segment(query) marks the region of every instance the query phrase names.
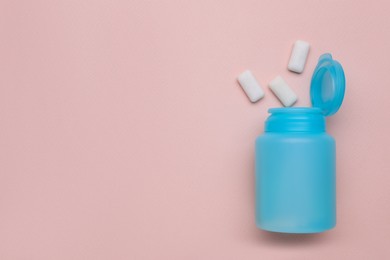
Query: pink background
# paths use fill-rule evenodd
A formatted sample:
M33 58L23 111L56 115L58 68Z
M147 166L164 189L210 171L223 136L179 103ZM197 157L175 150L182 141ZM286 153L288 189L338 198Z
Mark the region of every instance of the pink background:
M389 3L385 1L199 1L94 1L29 1L1 0L0 7L0 260L125 259L390 259L390 221L390 32ZM347 92L342 109L328 121L328 130L337 139L338 223L337 228L324 234L304 236L268 234L257 229L254 223L254 140L262 131L268 108L281 105L265 85L277 75L282 75L299 96L298 106L308 106L310 77L319 55L330 51L344 66L347 78ZM304 74L299 75L288 72L286 68L292 44L297 39L308 40L313 45ZM244 69L251 69L266 91L265 99L251 105L235 79Z

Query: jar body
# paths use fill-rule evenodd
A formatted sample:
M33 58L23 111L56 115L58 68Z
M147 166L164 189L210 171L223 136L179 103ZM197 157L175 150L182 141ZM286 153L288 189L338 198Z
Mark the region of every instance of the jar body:
M288 233L315 233L325 231L334 227L336 223L336 196L335 163L335 140L324 131L282 131L274 131L266 132L256 139L256 223L259 228L269 231Z

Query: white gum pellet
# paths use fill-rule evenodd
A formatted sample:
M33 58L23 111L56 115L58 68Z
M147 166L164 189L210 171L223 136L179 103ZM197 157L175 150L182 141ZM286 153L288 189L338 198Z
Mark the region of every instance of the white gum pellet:
M248 97L251 102L256 102L259 100L264 97L264 92L260 85L255 78L251 72L252 71L247 70L239 75L238 77L238 81L240 85Z
M299 40L295 42L290 58L288 65L288 70L298 73L302 73L304 69L310 48L310 44L304 41Z
M268 85L269 87L285 107L289 107L293 105L297 100L297 96L293 91L287 84L280 75L275 78Z

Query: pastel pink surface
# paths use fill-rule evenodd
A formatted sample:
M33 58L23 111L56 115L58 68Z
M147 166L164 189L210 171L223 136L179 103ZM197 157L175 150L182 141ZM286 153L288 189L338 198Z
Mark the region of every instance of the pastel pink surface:
M390 259L390 222L390 141L389 137L390 55L389 3L364 1L183 1L2 1L0 7L0 260L29 259L303 259ZM298 106L308 106L310 77L318 58L323 52L331 52L344 66L347 79L347 91L342 109L328 121L328 131L337 139L337 179L338 223L336 229L320 235L298 236L273 235L256 229L254 222L254 140L262 131L268 108L281 105L267 88L265 98L255 104L250 103L236 81L236 75L249 68L263 86L280 73L299 96ZM296 39L308 40L312 45L305 71L300 76L286 70L292 45Z

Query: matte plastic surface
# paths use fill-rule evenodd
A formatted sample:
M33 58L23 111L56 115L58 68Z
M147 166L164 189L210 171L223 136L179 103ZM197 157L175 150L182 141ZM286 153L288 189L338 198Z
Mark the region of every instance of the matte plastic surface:
M345 78L344 71L340 63L332 58L332 54L326 53L320 56L318 63L313 73L310 89L310 94L312 103L314 107L317 107L323 110L324 115L330 116L336 113L339 109L343 101L345 92Z
M276 108L268 110L271 114L265 122L265 133L256 140L256 223L259 228L269 231L289 233L316 233L325 231L334 227L336 223L335 142L333 138L326 133L326 127L325 116L330 116L337 112L343 101L345 89L345 78L342 66L332 58L331 54L326 53L320 56L318 64L315 69L312 77L310 94L314 108Z
M256 223L259 228L269 231L289 233L315 233L325 231L334 227L336 223L335 168L335 141L331 136L325 133L324 117L319 109L311 108L281 108L271 110L272 114L267 120L266 133L258 138L256 142Z

